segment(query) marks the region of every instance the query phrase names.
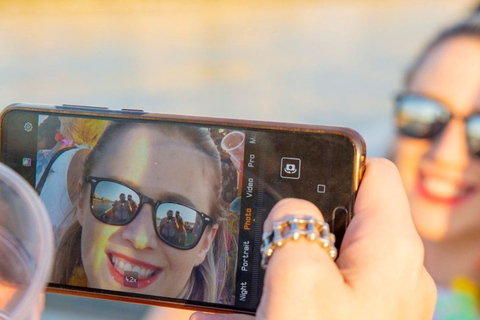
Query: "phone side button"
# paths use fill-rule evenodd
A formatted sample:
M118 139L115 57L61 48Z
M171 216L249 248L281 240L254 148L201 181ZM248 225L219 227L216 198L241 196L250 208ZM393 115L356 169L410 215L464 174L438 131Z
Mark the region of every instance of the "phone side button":
M81 110L90 109L99 110L97 109L103 110L107 110L110 108L106 107L91 106L75 105L68 104L64 104L60 106L57 106L57 108L62 109L62 108L67 109L79 109Z
M145 113L145 111L141 109L134 109L125 108L121 109L121 111L135 113Z

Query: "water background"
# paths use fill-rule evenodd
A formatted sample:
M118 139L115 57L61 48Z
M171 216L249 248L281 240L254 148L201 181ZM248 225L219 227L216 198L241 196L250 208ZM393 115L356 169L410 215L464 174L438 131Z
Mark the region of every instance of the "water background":
M0 109L14 102L108 106L113 109L136 108L154 112L349 126L360 132L366 140L369 156L380 156L386 154L392 138L391 115L391 98L401 89L401 75L421 47L442 27L456 20L476 4L473 0L381 0L267 1L156 1L150 0L128 1L66 1L0 0ZM137 318L146 310L142 306L49 295L44 319Z

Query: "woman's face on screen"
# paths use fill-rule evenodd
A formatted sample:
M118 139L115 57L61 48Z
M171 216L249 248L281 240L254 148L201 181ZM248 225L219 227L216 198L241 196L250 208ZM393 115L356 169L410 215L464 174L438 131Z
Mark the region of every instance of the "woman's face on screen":
M90 211L90 197L91 185L87 185L84 196L80 199L77 216L82 228L81 250L83 263L90 287L133 292L171 297L178 297L182 292L194 268L203 262L215 236L217 225L206 229L198 244L190 250L181 250L168 245L157 236L152 216L153 206L147 203L141 206L138 215L126 226L112 226L97 220ZM204 154L181 138L170 138L156 130L143 126L136 126L116 135L92 169L91 176L113 179L123 182L133 187L141 193L155 200L170 200L184 203L206 214L210 213L211 203L215 196L209 184L209 178L213 173L212 165Z
M416 71L406 91L436 98L444 102L453 117L442 131L432 139L421 139L399 136L395 160L403 179L411 204L414 221L421 237L434 241L464 237L478 237L480 231L480 158L470 155L467 143L464 118L480 111L480 39L475 37L457 36L437 45L429 54Z

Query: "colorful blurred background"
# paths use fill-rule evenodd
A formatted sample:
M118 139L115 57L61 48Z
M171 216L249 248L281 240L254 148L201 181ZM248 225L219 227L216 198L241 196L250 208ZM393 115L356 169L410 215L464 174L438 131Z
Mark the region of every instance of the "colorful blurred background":
M0 0L0 109L14 102L61 103L107 106L113 109L134 108L155 112L350 126L365 136L370 156L386 156L393 134L391 121L393 96L400 90L402 73L427 40L441 28L456 20L476 5L476 0L338 0L308 1L164 1L142 0L136 1L104 0L66 1ZM48 294L44 319L138 319L146 312L144 306L54 295Z

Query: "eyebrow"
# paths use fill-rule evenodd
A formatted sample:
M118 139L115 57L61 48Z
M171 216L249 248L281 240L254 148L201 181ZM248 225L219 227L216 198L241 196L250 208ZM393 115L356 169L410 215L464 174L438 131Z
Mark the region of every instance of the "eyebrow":
M197 211L202 212L201 210L197 209L197 207L186 197L180 194L174 193L166 193L162 198L162 199L158 201L171 201L180 203L188 206L196 210ZM159 199L155 199L153 200L157 200Z

